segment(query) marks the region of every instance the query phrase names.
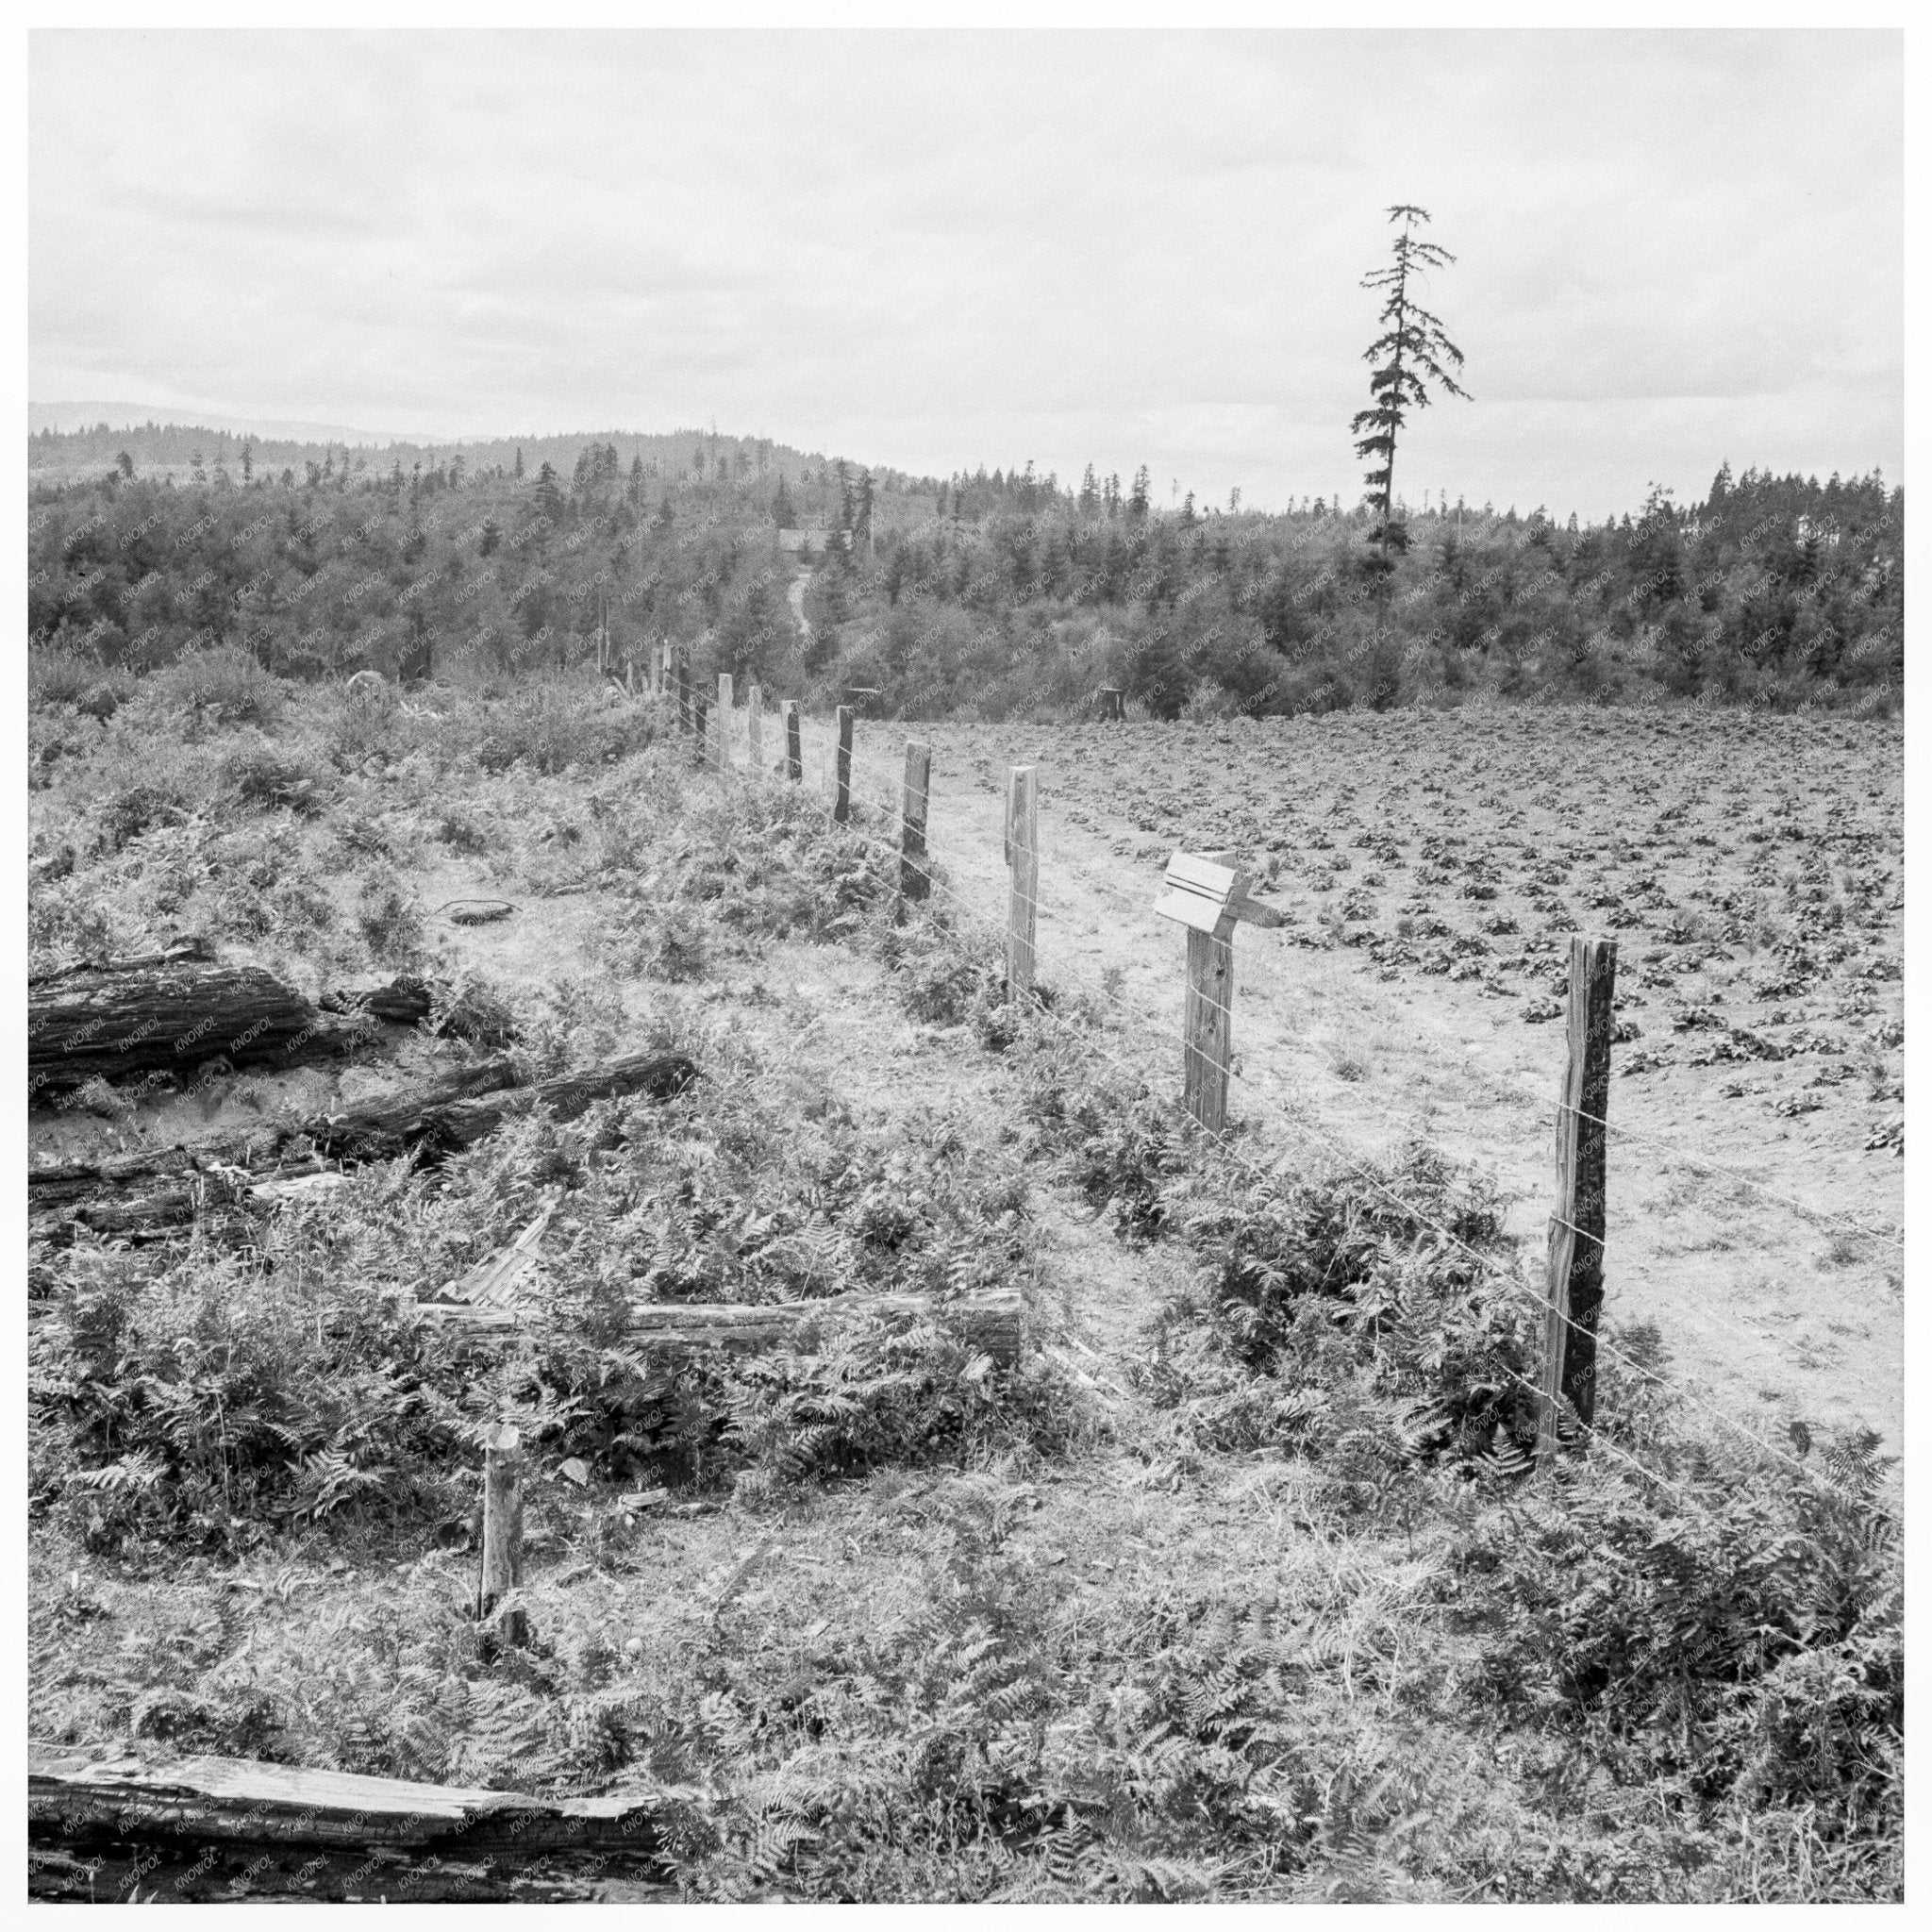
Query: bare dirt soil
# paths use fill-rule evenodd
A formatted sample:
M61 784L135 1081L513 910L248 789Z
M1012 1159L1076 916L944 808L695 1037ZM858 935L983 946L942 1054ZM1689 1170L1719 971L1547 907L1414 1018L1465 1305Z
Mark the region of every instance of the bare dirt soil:
M1272 1157L1378 1156L1416 1132L1496 1178L1513 1232L1539 1247L1547 1224L1568 934L1605 931L1619 940L1617 1074L1612 1091L1607 1315L1657 1324L1677 1376L1755 1424L1870 1424L1895 1449L1902 1425L1903 744L1896 724L1702 712L1472 708L1199 725L858 725L854 793L889 813L900 799L905 738L934 743L931 856L959 905L1003 926L1007 895L1001 821L1008 766L1039 767L1041 825L1039 965L1043 979L1106 992L1124 1028L1118 1050L1138 1067L1179 1080L1182 934L1151 910L1172 850L1236 851L1289 924L1238 933L1233 1111ZM808 782L830 791L833 733L815 720L808 727Z

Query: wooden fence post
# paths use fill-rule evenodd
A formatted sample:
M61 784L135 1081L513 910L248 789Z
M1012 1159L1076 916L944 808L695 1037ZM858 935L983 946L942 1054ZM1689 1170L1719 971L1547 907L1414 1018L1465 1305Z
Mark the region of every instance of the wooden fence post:
M801 721L799 701L793 699L786 701L784 708L786 738L786 768L788 779L792 782L802 782L804 772L802 751Z
M1228 934L1188 929L1187 981L1184 1007L1184 1107L1204 1126L1217 1133L1225 1127L1231 1041L1231 1006L1233 991L1232 921L1228 921Z
M519 1432L513 1425L500 1424L485 1449L483 1479L483 1521L481 1574L477 1606L478 1621L488 1621L502 1600L521 1585L523 1521L522 1465ZM528 1619L520 1609L505 1611L498 1625L504 1641L518 1647L529 1641Z
M930 892L926 832L928 816L932 748L929 741L908 740L906 747L902 809L900 887L900 902L925 900Z
M690 681L688 660L680 654L675 661L675 672L680 732L688 733L693 728L693 696Z
M719 673L717 679L717 708L715 720L716 743L713 756L717 768L722 772L728 770L731 764L730 748L730 736L734 696L733 679L730 674Z
M703 691L694 689L691 691L690 706L691 716L691 726L695 740L693 754L695 759L700 765L708 761L709 745L708 703Z
M1557 1203L1549 1224L1543 1368L1539 1424L1539 1454L1547 1459L1558 1447L1558 1419L1565 1397L1584 1425L1593 1421L1597 1327L1603 1297L1607 1119L1617 947L1615 941L1576 935L1571 940L1566 1061L1557 1118Z
M747 722L748 769L754 776L762 776L762 693L760 685L755 682L749 685L747 691Z
M669 641L664 641L655 658L656 670L654 688L659 696L669 696L673 687L673 653Z
M1032 992L1036 968L1036 916L1039 873L1039 849L1037 767L1009 767L1006 818L1007 857L1010 871L1007 950L1007 987L1008 1001L1019 1000Z
M1175 851L1165 874L1166 892L1155 909L1188 927L1188 972L1184 1011L1184 1106L1201 1124L1217 1133L1225 1127L1231 1060L1231 1009L1234 987L1232 936L1238 921L1273 928L1284 924L1283 914L1253 898L1233 853L1208 858Z
M836 796L832 814L835 822L842 824L849 821L851 811L850 790L854 714L851 706L841 704L836 710L838 740L836 758Z

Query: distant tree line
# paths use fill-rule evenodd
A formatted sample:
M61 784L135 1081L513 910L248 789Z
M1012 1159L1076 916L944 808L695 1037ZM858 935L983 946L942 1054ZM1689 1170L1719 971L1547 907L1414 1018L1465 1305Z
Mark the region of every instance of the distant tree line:
M334 675L366 666L501 677L591 661L601 634L617 660L669 640L706 675L717 670L824 700L844 685L873 685L900 716L1071 715L1106 683L1150 715L1268 715L1357 704L1454 703L1476 692L1627 701L1660 695L1774 704L1890 705L1903 689L1903 494L1875 475L1848 481L1720 470L1704 501L1685 508L1655 490L1637 512L1593 526L1465 505L1301 502L1281 514L1200 507L1171 481L1160 502L1145 465L1127 480L1088 470L1071 489L1028 464L927 479L690 431L653 453L636 437L509 444L485 464L474 445L418 455L323 450L277 466L269 444L190 439L187 483L153 480L117 448L83 480L30 489L28 619L31 644L140 671L212 643L241 647L290 676ZM803 571L804 629L786 599Z

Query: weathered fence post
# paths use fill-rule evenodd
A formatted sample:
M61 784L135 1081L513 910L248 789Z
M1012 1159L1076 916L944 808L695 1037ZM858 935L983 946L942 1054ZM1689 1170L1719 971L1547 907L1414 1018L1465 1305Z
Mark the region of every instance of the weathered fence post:
M930 886L926 835L929 803L932 748L929 741L908 740L906 747L902 808L900 886L900 902L923 901L928 896Z
M734 697L733 680L730 674L719 673L717 679L717 709L715 719L716 741L713 756L716 766L723 773L730 768L730 734Z
M503 1599L521 1585L523 1522L522 1464L519 1432L513 1425L500 1424L485 1449L483 1478L482 1557L477 1607L478 1621L488 1621ZM528 1620L523 1611L513 1608L502 1614L498 1629L505 1643L525 1646L529 1641Z
M675 661L675 672L678 710L678 724L680 732L691 732L693 724L692 692L689 676L688 661L681 653Z
M700 765L708 762L709 758L709 730L708 716L709 707L706 696L701 690L692 689L690 700L691 725L694 736L693 757Z
M1006 817L1007 858L1010 871L1007 950L1007 986L1008 1001L1021 999L1032 992L1036 968L1036 912L1039 874L1039 850L1037 768L1030 766L1009 768Z
M1565 1399L1587 1426L1594 1417L1596 1331L1603 1298L1607 1126L1616 958L1616 941L1576 935L1571 940L1567 1036L1568 1058L1559 1098L1557 1124L1557 1203L1549 1224L1543 1369L1539 1424L1539 1455L1552 1457L1558 1445L1558 1421Z
M850 790L854 713L850 705L841 705L836 711L838 739L836 758L836 796L832 814L835 822L842 824L849 821L851 809Z
M1216 1132L1225 1127L1231 1044L1231 1004L1234 987L1231 919L1210 932L1190 928L1187 940L1187 978L1184 1009L1184 1108L1203 1125Z
M1232 937L1238 920L1271 927L1283 924L1282 913L1251 898L1245 878L1226 853L1214 860L1176 851L1165 874L1166 893L1155 909L1188 927L1188 972L1184 1009L1184 1107L1201 1124L1215 1132L1224 1128L1231 1058L1231 1007L1234 988Z
M793 782L802 782L804 772L802 751L801 720L799 701L793 699L786 701L784 708L786 738L786 768L788 779Z
M655 690L659 696L669 696L673 686L673 665L674 661L672 648L667 640L662 643L656 658Z
M747 720L748 769L754 776L762 775L762 694L760 684L751 683L747 691Z

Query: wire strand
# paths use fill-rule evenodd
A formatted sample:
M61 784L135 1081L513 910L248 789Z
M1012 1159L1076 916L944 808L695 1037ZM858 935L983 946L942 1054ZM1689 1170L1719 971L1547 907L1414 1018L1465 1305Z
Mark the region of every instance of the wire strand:
M1799 1217L1832 1233L1858 1236L1888 1248L1904 1249L1904 1238L1815 1208L1740 1169L1695 1154L1672 1137L1636 1128L1582 1111L1569 1103L1557 1101L1558 1109L1574 1112L1627 1141L1663 1150L1692 1168L1731 1178L1767 1199L1776 1202ZM1233 1019L1233 1008L1204 990L1196 989L1193 996L1211 1009ZM1540 1108L1549 1104L1513 1081L1505 1083L1523 1099ZM1041 901L1022 894L1023 901L1038 912L1043 908ZM1109 888L1110 896L1126 901L1128 895L1122 890ZM874 798L874 807L891 813L896 809ZM1539 1119L1539 1128L1554 1124Z
M1576 1334L1589 1337L1596 1347L1657 1385L1674 1389L1680 1397L1742 1437L1760 1453L1779 1459L1802 1473L1805 1466L1796 1458L1770 1443L1726 1411L1700 1399L1687 1385L1662 1374L1581 1323L1548 1296L1540 1293L1519 1274L1509 1272L1379 1179L1330 1134L1292 1119L1272 1098L1230 1067L1227 1077L1251 1092L1275 1115L1305 1137L1326 1147L1342 1160L1345 1172L1374 1188L1417 1223L1451 1241L1485 1270L1547 1314L1554 1314ZM997 931L991 921L967 904L947 881L932 880L949 900L979 924ZM1263 1179L1274 1179L1224 1142L1224 1149ZM897 856L893 848L857 826L847 825L883 850ZM1113 1056L1108 1056L1141 1084L1146 1084L1146 1074L1128 1069ZM1130 1013L1124 1003L1102 986L1094 989ZM891 816L891 808L862 793L861 800ZM1753 1339L1747 1331L1732 1324L1719 1324L1742 1338ZM1562 1221L1576 1233L1602 1244L1602 1239ZM1543 1398L1541 1390L1525 1380L1524 1384Z

